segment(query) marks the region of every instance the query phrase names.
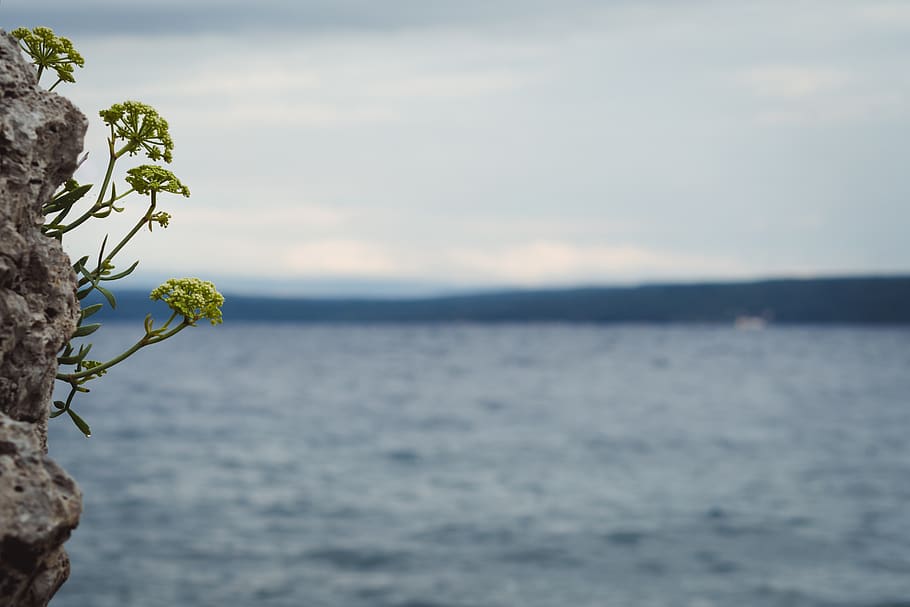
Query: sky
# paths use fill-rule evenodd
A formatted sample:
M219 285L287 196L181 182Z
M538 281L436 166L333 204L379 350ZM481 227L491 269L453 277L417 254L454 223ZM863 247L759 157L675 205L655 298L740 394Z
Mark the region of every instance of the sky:
M0 28L45 25L70 38L87 60L74 85L57 87L89 116L88 157L76 177L82 182L99 182L106 164L106 143L96 111L128 98L150 103L169 121L175 144L173 170L192 190L192 198L173 197L158 206L174 215L169 229L139 235L120 264L142 259L136 282L188 275L214 278L225 290L304 294L329 291L405 292L506 287L533 287L910 272L910 136L910 2L890 0L683 1L659 0L375 0L134 2L127 0L1 0ZM94 252L104 235L122 233L144 209L141 199L129 200L124 216L88 223L64 242L73 257Z

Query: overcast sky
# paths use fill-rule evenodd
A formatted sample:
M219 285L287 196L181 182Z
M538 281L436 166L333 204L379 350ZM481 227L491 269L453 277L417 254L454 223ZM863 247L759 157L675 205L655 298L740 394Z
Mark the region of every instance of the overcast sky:
M171 228L142 236L126 256L143 259L143 276L197 275L215 277L230 290L313 285L311 280L467 287L586 284L910 271L910 2L877 0L698 1L518 0L345 0L236 2L1 0L0 27L47 25L71 39L87 60L76 85L60 87L92 120L80 181L99 180L107 153L96 110L129 98L151 103L169 120L176 145L172 169L191 187L193 196L163 201L173 217ZM67 246L73 255L88 253L105 233L125 229L107 219L70 238Z

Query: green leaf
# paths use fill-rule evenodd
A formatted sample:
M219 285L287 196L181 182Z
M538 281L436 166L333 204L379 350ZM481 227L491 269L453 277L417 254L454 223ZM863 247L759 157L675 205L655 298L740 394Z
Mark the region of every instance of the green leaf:
M52 419L57 417L65 413L67 411L63 410L56 410L58 411L54 411L49 414L49 418Z
M84 269L84 265L88 260L90 256L84 256L72 265L75 272L80 272Z
M77 292L77 300L82 300L90 294L94 287L91 286L87 288Z
M113 309L116 309L116 301L114 295L107 289L99 285L94 286L105 298Z
M49 202L45 204L43 209L45 214L51 213L65 209L72 206L86 194L93 186L93 184L86 184L69 191L65 190L55 197Z
M53 402L54 406L55 406L59 409L62 410L66 408L66 403L63 401L58 400Z
M78 327L75 332L72 336L73 338L82 337L89 335L93 333L99 329L102 325L100 323L96 323Z
M125 277L132 273L138 265L139 261L134 262L128 269L122 272L115 275L99 277L101 281L111 281L120 279Z
M75 424L79 429L87 438L91 436L91 430L89 425L77 414L71 409L68 409L67 412Z
M103 265L104 253L106 245L109 236L110 235L106 234L102 242L98 258L98 264L99 269L103 269Z
M97 303L86 307L82 309L82 318L84 319L88 318L96 313L103 308L103 303Z
M81 345L78 353L71 356L67 354L58 358L58 364L65 365L70 365L79 363L84 359L92 348L92 344L88 344L86 345Z

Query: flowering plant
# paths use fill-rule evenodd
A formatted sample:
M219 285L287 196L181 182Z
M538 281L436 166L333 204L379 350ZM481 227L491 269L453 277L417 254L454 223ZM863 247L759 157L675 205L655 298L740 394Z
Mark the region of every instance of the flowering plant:
M102 219L125 210L118 202L134 193L148 198L148 205L133 227L106 253L108 237L102 241L96 262L90 264L90 256L84 256L72 264L78 278L77 299L82 303L94 291L100 293L111 308L116 308L116 297L103 283L124 279L138 267L138 261L116 273L114 259L145 225L151 232L155 224L164 229L170 224L171 214L157 210L158 194L176 194L189 198L190 190L169 170L157 165L141 165L127 170L124 180L129 188L118 195L114 177L115 166L122 157L143 154L153 161L171 162L174 145L167 122L153 107L137 101L124 101L98 113L109 129L107 169L94 202L74 219L66 220L94 186L69 179L41 209L46 219L41 231L47 236L62 241L65 234L92 219ZM92 433L89 425L72 408L74 395L90 391L85 384L106 374L109 369L144 347L163 341L206 318L213 326L222 322L221 307L225 300L212 283L195 278L169 279L151 292L150 299L163 301L172 311L170 318L157 328L150 313L144 320L144 333L135 344L119 355L105 362L87 359L92 343L74 345L75 341L93 334L101 327L100 323L85 324L86 320L104 308L104 302L82 306L77 328L58 355L58 366L72 368L67 371L59 369L56 378L69 386L69 393L65 400L56 400L50 418L66 414L87 437ZM74 82L74 66L83 67L84 61L68 39L56 36L50 28L38 27L31 30L19 28L11 32L37 69L36 78L39 82L46 70L53 69L58 76L49 91L62 82Z

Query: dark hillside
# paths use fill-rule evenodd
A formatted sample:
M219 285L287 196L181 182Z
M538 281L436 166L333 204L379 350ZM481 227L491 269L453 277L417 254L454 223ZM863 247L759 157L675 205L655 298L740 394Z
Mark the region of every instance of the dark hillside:
M756 316L777 323L910 324L910 277L860 277L798 280L772 280L756 282L650 285L634 287L597 287L547 290L512 290L438 297L401 299L313 298L277 298L228 295L224 310L225 320L332 323L337 322L557 322L732 323L739 317ZM130 320L143 317L148 311L160 317L167 316L161 303L148 302L147 292L125 291L117 294L119 304L117 313L104 312L102 320Z

